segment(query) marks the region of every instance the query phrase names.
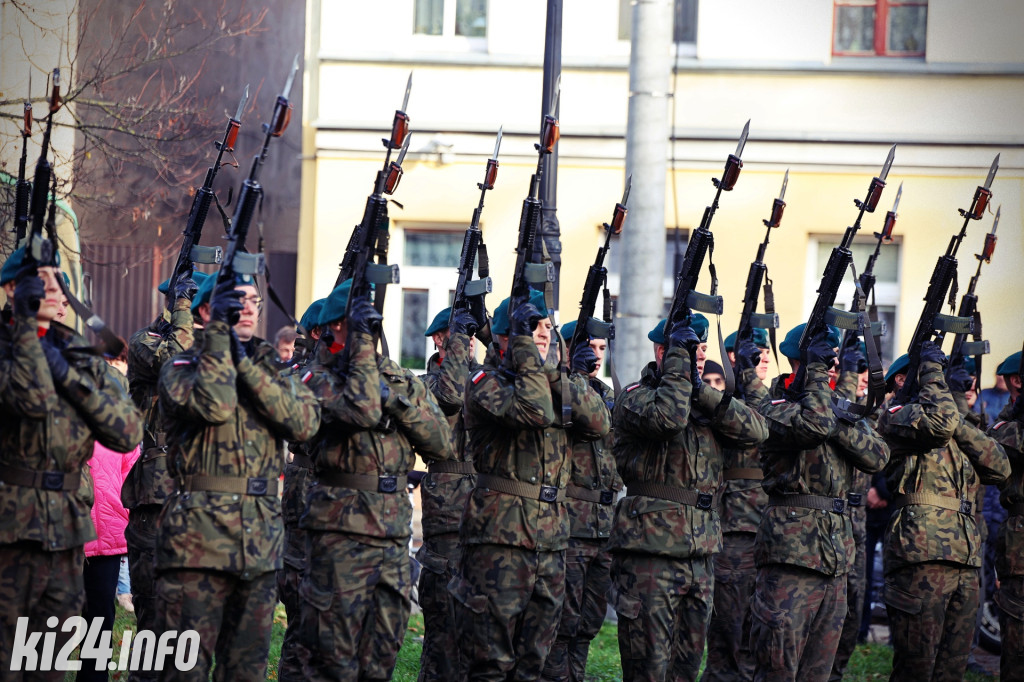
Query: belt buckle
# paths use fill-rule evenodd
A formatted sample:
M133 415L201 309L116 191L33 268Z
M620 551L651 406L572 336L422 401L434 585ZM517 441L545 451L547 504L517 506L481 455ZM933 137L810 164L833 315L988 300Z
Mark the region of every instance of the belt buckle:
M387 493L393 493L397 491L397 476L380 476L378 480L378 492Z
M832 503L832 512L841 514L845 512L846 503L843 499L839 498L833 498Z
M556 501L558 493L558 488L553 486L541 486L539 497L540 501L551 503Z
M696 508L704 510L710 510L712 507L713 497L711 493L701 492L697 496L697 501Z
M268 492L268 481L266 478L258 477L247 478L247 487L246 494L256 496L265 496Z
M600 493L600 504L605 505L611 505L614 501L614 491L608 490L602 490Z
M859 493L848 493L847 498L849 506L861 506L863 494Z
M42 473L41 488L45 490L56 491L62 490L65 476L63 472L55 472L47 471Z
M971 515L972 513L973 505L972 501L962 500L961 499L959 512L966 515Z

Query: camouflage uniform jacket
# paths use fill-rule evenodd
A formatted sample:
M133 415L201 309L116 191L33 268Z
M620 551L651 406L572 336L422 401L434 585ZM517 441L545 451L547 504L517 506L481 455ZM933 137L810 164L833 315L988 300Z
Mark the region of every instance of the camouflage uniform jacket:
M942 367L934 362L922 362L919 374L920 391L909 404L888 406L880 416L878 429L892 448L892 459L887 470L887 481L895 503L903 495L929 492L954 502L975 500L980 483L999 483L1009 475L1009 464L1002 447L963 418L946 384ZM925 504L910 504L895 510L888 526L884 560L887 574L907 565L931 561L941 561L976 567L981 567L983 550L975 517L972 513Z
M591 441L576 441L570 438L571 456L571 470L570 483L575 486L611 496L612 504L603 504L567 496L566 502L570 519L570 536L574 538L597 539L606 540L610 535L613 519L614 505L618 492L622 490L623 483L617 469L613 451L614 431L610 430L604 438ZM614 395L612 389L598 379L590 379L589 383L603 400L610 414L614 408Z
M450 429L441 409L420 379L391 360L376 354L371 336L353 333L346 379L341 377L337 369L344 355L339 352L310 367L302 377L322 405L322 424L311 446L318 477L326 472L373 476L405 476L413 467L416 453L428 460L450 459ZM360 536L359 541L369 544L390 544L411 534L412 505L404 489L391 493L329 485L320 482L310 488L300 527L308 530L335 531ZM382 383L389 387L387 399L382 401Z
M572 422L568 437L582 442L605 437L609 429L608 411L600 396L589 384L586 377L574 372L566 376L553 366L543 364L533 339L527 336L512 336L509 340L510 365L506 368L493 346L480 370L471 376L464 406L468 457L473 461L478 475L490 475L527 484L564 488L570 476L567 430L561 426L560 409L562 382L566 382ZM565 550L569 536L569 515L564 502L547 502L480 487L479 479L464 511L460 537L464 545L479 544L505 545L543 552Z
M865 418L850 425L836 418L831 406L832 392L824 363L812 363L807 366L804 392L798 403L785 398L784 377L773 383L771 391L766 390L753 369L744 370L741 376L749 400L767 420L770 436L761 446L760 455L764 478L762 485L770 497L797 494L845 499L852 486L854 468L871 473L881 470L889 458L889 448ZM844 575L850 571L856 555L850 514L782 504L772 505L770 501L762 516L755 545L755 562L758 566L781 564L803 567L830 576ZM855 373L847 372L840 375L836 391L848 396L855 394L857 378Z
M277 480L281 472L280 439L302 441L312 436L321 420L314 396L294 377L281 377L276 370L273 347L256 339L251 352L236 365L232 358L230 330L226 322L209 323L201 341L163 365L159 381L160 404L166 418L171 448L168 458L170 474L182 481L192 475ZM235 573L248 580L281 567L281 552L284 529L281 517L281 503L278 495L256 495L187 489L187 483L165 502L158 532L156 562L158 570L178 568L209 569Z
M767 505L768 497L761 483L757 478L740 477L724 480L722 489L721 518L722 533L743 532L756 534L762 514ZM724 472L736 469L761 469L758 446L745 448L723 447L724 465Z
M997 552L996 568L1001 579L1024 575L1024 454L1024 425L1020 418L1012 418L1012 410L1006 415L1012 419L998 421L989 429L989 435L1002 446L1010 462L1012 470L1011 475L1001 487L1000 502L1010 513L1000 530L998 545L1002 551Z
M690 380L690 354L685 348L671 347L664 354L661 371L652 362L644 369L640 382L625 388L618 397L613 419L616 434L614 452L620 474L627 487L627 496L620 501L616 509L609 550L643 553L675 558L703 557L720 551L722 544L719 510L714 503L707 509L659 498L633 494L629 488L636 483L652 483L714 495L722 488L723 446L742 448L754 447L769 435L763 418L741 401L724 397L722 393L704 384L694 397Z
M177 299L170 314L165 311L149 326L138 331L130 338L128 352L128 380L131 397L143 416L145 427L142 445L142 453L133 466L122 487L121 499L126 508L131 509L141 505L154 504L162 505L177 487L167 470L165 435L159 410L158 382L161 366L171 357L185 351L193 345L195 333L188 299Z
M107 363L88 349L86 341L68 328L54 322L47 333L48 341L61 350L70 368L64 381L56 386L40 343L37 320L17 317L0 337L0 545L24 541L39 542L45 551L57 551L78 547L97 537L89 514L93 503L93 488L86 464L93 454L94 440L116 452L131 452L142 439L142 423L123 386ZM4 476L27 471L61 472L72 476L81 472L81 483L76 490L51 490L6 482Z
M453 461L464 462L471 468L472 462L465 450L465 431L463 421L463 406L468 378L471 371L478 369L470 353L470 338L463 334L452 334L449 338L445 360L441 361L437 353L427 362L428 372L420 377L437 402L447 419L451 432L451 452ZM428 472L421 483L422 519L423 537L431 537L447 533L457 533L465 504L474 485L475 477L472 473L452 473Z

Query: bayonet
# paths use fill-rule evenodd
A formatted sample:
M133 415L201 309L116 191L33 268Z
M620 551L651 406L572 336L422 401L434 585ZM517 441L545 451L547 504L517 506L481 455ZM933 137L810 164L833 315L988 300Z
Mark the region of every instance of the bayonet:
M401 166L410 146L411 136L410 132L406 137L396 162L397 166Z
M499 127L499 130L497 134L494 150L491 159L496 161L498 158L499 151L501 143L503 131L503 127Z
M292 67L281 95L282 98L286 100L289 98L290 91L292 87L295 76L299 69L299 57L298 53L294 57Z
M407 108L410 96L413 74L411 70L408 77L402 105L400 110L404 112Z
M992 229L991 234L995 235L1000 218L1001 210L1001 204L997 209Z
M999 166L998 166L1000 155L998 152L992 163L988 173L984 187L987 189L990 189L993 182Z
M788 184L788 178L789 168L785 173L778 200L783 202L785 195Z
M892 163L893 163L896 146L895 143L891 148L878 179L884 183L890 170Z
M23 121L23 130L22 134L25 139L31 136L32 113L31 92L31 69L29 75L27 97L24 102Z
M240 121L243 112L249 98L249 85L247 84L240 100L235 114L231 120Z
M735 154L736 157L741 158L749 133L750 120L749 118L743 129L740 137L738 143Z
M621 206L626 206L630 192L631 186L631 173L627 179L622 198L620 202Z
M898 189L891 212L895 214L899 205L902 193L903 182L902 181Z

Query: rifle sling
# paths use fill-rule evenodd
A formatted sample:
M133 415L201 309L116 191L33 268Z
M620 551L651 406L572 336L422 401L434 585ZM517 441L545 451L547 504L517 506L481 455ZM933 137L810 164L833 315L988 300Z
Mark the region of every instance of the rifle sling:
M765 282L763 287L764 293L764 303L765 313L774 317L775 325L767 327L772 350L776 363L777 368L779 367L776 330L779 325L778 315L775 310L773 286L772 280L767 275L767 265L765 271Z
M712 282L711 294L714 297L717 291L718 283L717 272L712 259L714 246L712 241L708 251L709 271ZM724 364L728 358L728 353L725 347L721 327L721 315L722 311L720 307L716 316L716 322L720 355ZM736 387L735 372L723 372L725 381L725 394L728 396L734 395ZM722 301L722 297L716 296L720 306ZM696 362L696 358L692 358L691 361Z
M57 282L64 295L75 312L93 332L97 334L101 340L103 352L116 357L124 347L123 343L109 328L103 320L80 301L70 290L63 277L56 277Z

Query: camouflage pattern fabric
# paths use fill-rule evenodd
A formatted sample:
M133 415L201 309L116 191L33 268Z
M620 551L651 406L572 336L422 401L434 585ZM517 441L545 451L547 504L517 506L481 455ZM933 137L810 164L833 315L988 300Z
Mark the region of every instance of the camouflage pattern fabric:
M157 580L158 603L157 632L195 630L199 635L199 653L197 665L190 671L178 671L174 665L166 663L159 675L161 681L194 681L237 682L265 680L272 626L273 612L276 605L276 579L273 573L265 572L250 580L240 579L238 575L223 571L174 569L161 572ZM211 676L210 671L215 656L217 661Z
M591 441L571 442L571 465L570 483L586 490L611 492L614 501L623 487L622 479L618 472L614 452L614 430L610 430L606 437ZM605 504L575 498L570 495L566 500L570 523L570 538L605 540L610 536L614 514L614 504ZM611 414L615 406L611 388L598 379L590 379L589 384L600 397Z
M999 615L1001 647L1000 666L1000 674L999 678L1001 682L1021 682L1024 678L1024 575L1001 579L995 599L1000 611ZM1022 517L1016 516L1018 526L1022 525Z
M301 615L301 600L299 594L299 583L308 563L308 538L306 532L298 527L299 518L304 510L305 498L315 479L310 468L291 462L285 465L282 499L282 516L285 527L284 552L282 566L277 573L278 595L286 610L287 624L278 665L278 679L285 682L304 679L303 666L309 654L299 637L299 622ZM292 449L298 454L305 454L304 444L293 444Z
M476 682L538 679L557 631L560 612L564 598L565 551L538 551L505 545L473 544L465 547L459 575L449 587L456 600L456 619L463 654L468 660L468 678Z
M842 626L842 630L831 674L829 678L830 682L838 682L843 679L849 660L856 646L862 618L866 584L866 542L867 538L866 517L866 510L863 504L850 508L856 557L847 576L847 613ZM870 478L863 472L857 471L855 477L855 491L866 491L870 484ZM862 499L866 499L866 494L862 493Z
M979 603L979 568L937 562L905 564L897 570L886 572L884 595L894 651L891 681L920 679L940 682L962 680L965 676L975 625L975 616Z
M311 656L304 668L304 678L313 682L321 680L390 680L404 636L411 609L412 578L406 540L400 538L378 539L374 542L364 542L365 538L345 533L310 531L310 566L299 587L302 606L299 637Z
M468 665L461 652L462 643L457 631L455 601L447 588L454 576L461 559L461 544L456 532L426 538L415 556L421 567L418 588L418 601L424 617L424 633L418 680L446 682L465 679Z
M759 568L751 611L750 649L754 655L756 667L753 679L757 682L825 682L830 674L842 626L847 610L846 575L829 576L803 567L779 564L770 564Z
M125 532L132 600L138 630L156 630L157 599L155 564L156 545L159 515L162 507L155 505L139 505L129 511L129 520ZM157 673L153 671L130 671L127 678L134 682L153 680L157 679ZM132 645L137 645L134 639Z
M609 596L618 614L618 641L624 680L650 682L666 680L696 680L704 649L705 639L713 602L713 569L711 556L700 556L685 560L640 553L621 553L613 555Z
M755 664L749 645L751 624L750 607L755 591L757 569L754 563L754 533L726 533L723 537L723 550L714 555L714 610L710 620L707 637L707 664L700 682L736 682L753 679Z

